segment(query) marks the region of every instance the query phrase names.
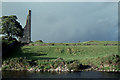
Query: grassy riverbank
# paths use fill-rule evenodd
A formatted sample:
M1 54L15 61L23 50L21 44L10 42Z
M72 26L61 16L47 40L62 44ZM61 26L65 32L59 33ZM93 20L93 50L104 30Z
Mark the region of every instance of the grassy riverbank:
M118 51L118 42L116 41L87 41L89 42L73 43L45 43L37 42L31 43L27 45L25 45L21 47L17 47L11 52L15 54L13 55L12 55L7 58L3 60L3 70L8 70L12 69L13 70L18 69L25 70L30 69L28 70L36 69L34 70L43 69L58 69L58 68L62 70L64 69L72 70L87 69L90 67L93 67L93 69L104 70L115 70L119 71L120 69L120 54Z

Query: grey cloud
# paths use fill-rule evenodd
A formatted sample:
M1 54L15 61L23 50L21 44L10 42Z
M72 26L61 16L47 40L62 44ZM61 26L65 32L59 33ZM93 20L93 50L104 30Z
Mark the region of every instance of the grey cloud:
M25 23L25 19L27 14L27 10L30 9L32 10L32 37L33 41L41 39L46 42L76 42L80 40L80 41L97 40L117 40L117 36L118 36L117 32L118 28L117 24L117 9L118 11L117 3L112 3L108 2L102 3L104 2L89 2L85 3L81 2L77 3L71 3L67 2L69 3L15 3L17 4L13 3L9 4L10 3L4 3L3 12L3 14L9 14L13 13L13 11L17 14L20 19L18 20L22 21L22 25L26 24ZM21 14L16 11L20 8L16 6L20 6L22 8L18 11L20 12L24 11ZM5 10L7 7L8 12ZM14 6L11 6L12 5Z

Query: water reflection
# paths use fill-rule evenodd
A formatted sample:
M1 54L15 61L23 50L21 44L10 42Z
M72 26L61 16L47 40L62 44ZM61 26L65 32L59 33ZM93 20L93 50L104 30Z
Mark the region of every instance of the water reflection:
M90 71L76 72L36 72L22 71L2 71L2 77L5 78L120 78L119 74L120 76L120 73L116 73L112 72L110 73L104 72Z

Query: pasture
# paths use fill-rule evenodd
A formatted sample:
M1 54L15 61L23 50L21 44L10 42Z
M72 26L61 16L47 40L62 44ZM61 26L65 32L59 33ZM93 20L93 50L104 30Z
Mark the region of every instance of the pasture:
M112 65L114 65L119 64L120 58L118 43L117 41L86 41L88 42L72 43L44 43L36 42L25 45L20 47L16 47L12 53L14 55L9 56L5 61L9 60L13 58L24 58L28 61L26 62L35 62L35 60L37 64L53 64L53 63L56 59L61 58L67 62L76 60L83 65L92 65L90 64L97 66L99 68L101 68L101 65L108 64L112 66L112 69L116 67ZM108 65L106 69L110 69ZM118 65L116 69L119 70Z

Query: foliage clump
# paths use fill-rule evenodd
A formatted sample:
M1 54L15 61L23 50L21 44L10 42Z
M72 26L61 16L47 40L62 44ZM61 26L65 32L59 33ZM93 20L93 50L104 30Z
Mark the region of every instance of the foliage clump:
M36 41L35 42L43 43L43 41L41 40L38 40Z
M105 65L109 65L107 66L106 67L111 67L112 69L116 68L114 69L120 70L120 56L116 54L111 54L113 55L106 56L102 58L101 63L101 64L105 67Z
M71 54L75 54L76 52L77 51L73 48L67 48L67 53Z
M23 35L23 29L19 22L17 20L17 16L13 15L9 16L2 16L0 19L1 19L0 24L0 26L2 26L1 30L0 28L0 33L8 36L9 37L22 37Z
M56 48L55 51L57 53L64 53L64 49L58 48Z
M2 47L4 48L11 44L15 42L17 42L16 38L14 38L7 36L2 36Z
M5 60L2 62L2 70L7 70L5 69L10 70L18 70L16 69L21 70L27 70L28 66L29 68L29 63L28 63L26 58L25 58L19 57L21 58L13 58Z
M68 63L67 66L69 70L71 70L78 71L80 67L80 63L76 60L74 60L66 62Z
M114 54L107 56L103 57L102 61L105 63L110 64L116 65L119 61L120 63L120 56L116 54Z

